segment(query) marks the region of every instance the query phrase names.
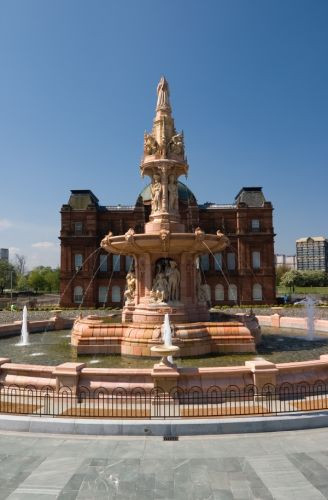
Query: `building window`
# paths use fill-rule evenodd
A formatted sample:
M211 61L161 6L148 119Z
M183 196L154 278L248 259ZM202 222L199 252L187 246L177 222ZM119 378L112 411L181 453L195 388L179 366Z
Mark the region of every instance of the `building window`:
M74 257L74 266L76 271L82 269L83 262L83 258L82 254L75 254Z
M214 256L214 262L215 270L221 271L222 269L222 253L215 253Z
M222 284L217 284L215 287L215 301L223 301L224 299L224 288Z
M99 303L105 304L107 302L108 292L108 286L99 286L98 293L98 299Z
M235 254L234 252L231 252L227 253L227 264L228 270L235 270L236 264Z
M74 303L79 304L81 304L83 299L83 288L80 286L76 286L74 289Z
M237 301L237 286L234 284L230 284L228 288L228 300L231 301Z
M100 263L99 270L102 272L107 272L108 268L108 263L107 265L108 259L108 255L106 254L101 254L100 257Z
M208 271L209 269L209 255L207 254L203 255L201 255L200 260L200 266L203 271Z
M113 255L113 271L115 272L120 271L120 255Z
M117 303L121 302L121 291L119 286L116 285L112 287L112 302L116 302Z
M261 261L260 252L258 251L253 251L252 254L252 265L253 269L260 269L261 265Z
M252 231L257 232L255 231L260 231L260 220L258 219L252 219L251 222L251 227Z
M259 284L254 284L252 294L254 302L255 301L262 301L262 286Z
M128 272L132 270L133 266L133 257L131 256L126 256L125 259L125 268L126 272Z
M74 225L74 232L77 236L78 235L82 234L83 229L83 225L82 222L75 222Z

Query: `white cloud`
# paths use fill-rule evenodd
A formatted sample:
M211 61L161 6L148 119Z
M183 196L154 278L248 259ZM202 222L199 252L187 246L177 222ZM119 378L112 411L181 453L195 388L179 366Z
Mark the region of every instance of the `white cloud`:
M34 248L51 248L55 246L53 242L43 241L45 242L37 242L32 244L31 246Z
M0 230L3 230L8 228L12 226L13 225L12 222L11 222L7 219L0 219Z

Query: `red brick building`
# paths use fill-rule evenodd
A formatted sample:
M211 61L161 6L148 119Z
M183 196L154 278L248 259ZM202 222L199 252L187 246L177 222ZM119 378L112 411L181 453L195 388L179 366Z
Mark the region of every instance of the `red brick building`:
M183 183L179 182L179 212L188 232L193 232L198 226L207 233L214 234L219 229L229 237L231 245L221 254L201 256L201 267L212 305L237 304L273 304L275 299L274 234L272 216L272 204L265 200L261 187L246 187L242 188L231 205L223 205L211 203L198 204L194 195ZM82 303L83 307L121 306L125 287L125 276L132 263L132 259L108 254L100 248L100 241L110 231L115 235L123 234L131 227L138 233L144 233L144 224L148 221L150 212L150 190L148 185L139 196L134 206L102 206L94 194L88 190L73 190L67 204L63 205L61 211L61 306L75 306Z

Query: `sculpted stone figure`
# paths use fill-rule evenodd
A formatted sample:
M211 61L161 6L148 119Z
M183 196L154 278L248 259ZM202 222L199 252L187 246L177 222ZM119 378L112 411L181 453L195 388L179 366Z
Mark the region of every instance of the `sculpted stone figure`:
M144 150L145 154L150 155L154 154L157 152L158 148L158 144L155 138L150 134L145 133L144 138Z
M153 302L158 303L166 302L168 297L168 283L163 272L159 271L156 276L154 280L152 289L150 294L152 303Z
M184 151L183 134L177 134L173 136L170 142L170 151L175 154L181 155L185 152Z
M164 108L170 108L169 95L169 88L168 83L164 77L162 76L159 83L157 87L157 96L158 94L156 107L157 109Z
M127 274L126 279L126 288L124 293L125 303L126 304L130 304L134 302L136 283L135 272L131 271Z
M161 210L162 198L162 186L160 181L160 177L158 174L154 174L153 177L153 181L151 185L151 199L152 213L157 212Z
M169 199L169 212L179 211L178 210L178 188L175 176L176 175L173 174L169 175L168 191Z
M178 301L179 299L180 285L180 272L177 267L177 263L175 261L171 260L170 262L169 260L169 265L166 269L166 275L168 282L168 299L171 301Z

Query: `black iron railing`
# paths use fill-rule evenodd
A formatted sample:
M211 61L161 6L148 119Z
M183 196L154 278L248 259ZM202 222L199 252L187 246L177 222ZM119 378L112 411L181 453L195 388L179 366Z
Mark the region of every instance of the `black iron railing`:
M144 388L135 388L128 391L123 388L117 388L111 391L104 388L100 388L92 392L86 387L80 387L78 394L74 394L69 388L61 388L59 392L48 386L38 389L32 386L21 387L0 385L0 413L5 414L31 415L35 416L105 418L139 418L146 419L231 417L264 415L271 416L298 412L328 410L328 381L319 380L313 384L306 383L290 384L286 383L278 386L268 384L260 388L250 385L241 389L236 386L230 386L224 389L214 385L205 391L200 387L192 387L188 389L177 387L167 393L159 387L147 392Z

